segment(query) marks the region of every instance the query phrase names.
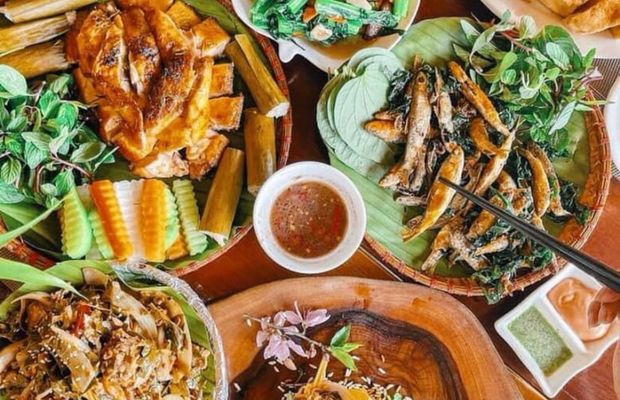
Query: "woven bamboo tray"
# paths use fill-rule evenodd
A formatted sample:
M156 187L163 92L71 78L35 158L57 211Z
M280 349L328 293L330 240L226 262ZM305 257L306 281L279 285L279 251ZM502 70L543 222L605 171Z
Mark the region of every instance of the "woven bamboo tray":
M31 265L44 269L53 265L55 261L39 253L20 239L16 239L0 250L0 256L13 259L18 259ZM194 261L185 266L170 271L173 275L182 276L203 267L229 250L239 242L252 228L252 222L234 229L234 233L226 244L203 259ZM254 39L260 47L268 62L276 81L286 98L290 99L286 77L276 51L269 40L253 31L249 30ZM289 106L288 113L277 121L276 132L277 154L277 168L279 169L285 166L288 158L292 135L292 110ZM230 0L218 0L233 16L234 12ZM0 232L6 232L4 224L0 222Z
M597 105L593 111L585 113L585 122L588 135L590 168L583 191L580 196L580 202L591 210L589 218L582 226L573 217L566 223L558 237L561 241L579 249L585 244L595 227L600 217L608 195L611 176L611 161L608 135L601 110ZM413 268L392 254L381 244L366 233L365 242L375 256L391 269L404 276L427 286L454 294L469 296L480 296L484 295L482 287L472 278L459 278L434 275ZM555 273L567 263L560 257L554 265L550 264L544 268L517 276L512 282L513 286L510 291L521 290ZM595 99L590 92L590 100Z

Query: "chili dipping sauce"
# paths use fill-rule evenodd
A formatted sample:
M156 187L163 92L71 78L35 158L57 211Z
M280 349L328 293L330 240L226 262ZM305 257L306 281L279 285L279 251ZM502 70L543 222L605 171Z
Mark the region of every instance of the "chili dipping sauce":
M270 222L272 231L279 245L288 252L296 256L304 258L316 258L327 254L336 248L343 239L348 223L346 206L340 195L331 187L322 183L314 181L305 181L293 185L284 190L277 198L271 210Z

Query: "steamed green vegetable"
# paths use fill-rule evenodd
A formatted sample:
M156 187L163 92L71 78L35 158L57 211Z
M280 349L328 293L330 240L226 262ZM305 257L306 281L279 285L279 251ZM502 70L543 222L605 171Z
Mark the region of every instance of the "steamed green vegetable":
M371 1L361 0L353 2L347 2L339 0L316 0L312 2L305 0L256 0L251 9L251 21L256 27L267 31L274 37L280 39L289 39L302 36L325 45L329 45L335 42L358 34L364 25L372 25L381 28L379 34L389 34L394 33L394 29L407 12L408 0L400 0L392 6L392 11L379 10L380 1Z

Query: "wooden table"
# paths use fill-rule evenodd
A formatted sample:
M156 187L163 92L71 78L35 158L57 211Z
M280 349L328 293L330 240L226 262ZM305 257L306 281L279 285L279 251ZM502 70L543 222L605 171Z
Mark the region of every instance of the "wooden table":
M253 231L234 248L204 268L185 277L198 293L208 302L219 299L263 283L299 276L281 268L268 258L258 244ZM298 56L292 62L284 65L291 94L294 120L290 162L306 160L327 161L326 151L319 136L315 120L315 110L320 91L327 80L327 76ZM536 287L532 287L522 293L517 293L495 305L490 306L481 298L456 297L474 312L488 332L508 367L525 380L523 388L526 398L537 399L536 382L505 342L496 334L492 323L517 304ZM620 236L614 233L620 232L620 182L613 181L606 207L594 233L585 247L585 251L605 262L619 264L615 257L620 251ZM555 399L583 399L614 400L612 381L612 348L596 364L575 377ZM492 19L492 14L477 0L422 0L416 20L445 16L475 16L484 20ZM362 247L353 257L342 266L326 275L345 275L387 280L402 279L384 267Z

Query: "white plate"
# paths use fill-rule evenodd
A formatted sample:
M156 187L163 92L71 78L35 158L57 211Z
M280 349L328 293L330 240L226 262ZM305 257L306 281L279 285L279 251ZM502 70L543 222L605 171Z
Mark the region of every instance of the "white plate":
M611 156L616 168L620 169L620 76L618 76L610 92L607 100L608 102L605 106L605 122L608 132L610 142Z
M535 21L539 28L541 28L546 25L555 25L564 26L561 16L554 13L537 0L481 0L495 15L500 16L507 10L511 11L513 18L517 19L525 15L530 15ZM616 58L620 57L620 39L615 39L608 29L606 31L594 34L582 34L571 32L572 35L577 45L584 54L592 48L596 48L596 58Z
M277 42L279 49L279 56L282 62L289 62L298 54L305 58L317 67L324 71L329 73L337 68L341 65L360 49L368 47L379 47L389 50L393 48L401 38L401 35L396 34L380 37L374 40L366 41L360 40L353 43L347 40L339 42L327 47L314 43L302 38L291 41L279 40L275 40L267 31L254 27L250 20L250 11L253 0L232 0L232 4L235 12L244 23L259 33ZM397 28L406 31L412 24L419 7L419 0L410 0L409 8L407 14L400 22Z
M555 397L565 384L578 373L593 364L602 356L606 349L620 337L620 324L617 319L613 322L607 335L597 341L583 342L556 310L547 297L548 292L564 279L570 277L578 279L587 286L597 290L603 286L595 279L570 264L531 294L515 308L495 322L495 328L503 339L508 343L535 378L540 385L545 395L549 397ZM508 329L508 325L530 307L535 307L556 331L574 355L551 375L546 376L530 354Z
M363 240L366 227L366 212L362 197L355 185L348 177L333 167L326 164L315 162L298 162L287 166L273 174L262 186L256 198L253 211L253 225L260 245L270 258L283 267L292 271L305 274L313 274L325 272L340 266L354 254ZM296 183L307 181L317 181L329 186L339 194L344 202L347 210L347 229L341 242L334 250L324 256L308 259L295 256L289 253L278 244L271 229L271 210L276 199L285 189Z

